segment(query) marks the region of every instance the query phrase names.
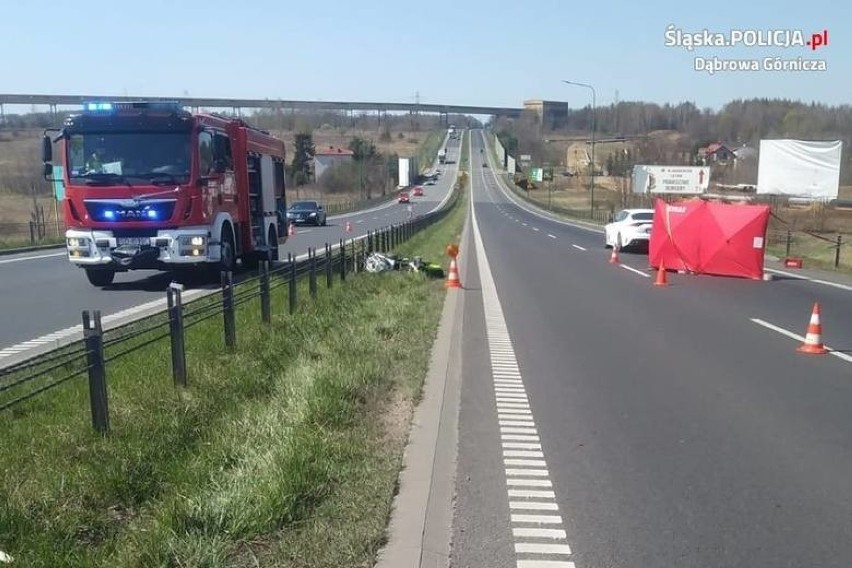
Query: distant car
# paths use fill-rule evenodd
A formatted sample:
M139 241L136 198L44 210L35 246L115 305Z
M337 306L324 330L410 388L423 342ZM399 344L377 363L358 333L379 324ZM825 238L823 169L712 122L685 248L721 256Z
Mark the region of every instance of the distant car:
M410 199L408 193L404 192L403 192L399 194L398 201L400 203L410 203Z
M312 224L318 226L327 224L327 214L321 204L316 201L298 201L293 203L287 211L287 219L288 223L301 224Z
M413 196L418 197L422 197L424 194L423 188L419 186L418 186L413 189Z
M425 185L432 186L436 184L437 183L433 180L428 180L430 181L425 182Z
M605 226L605 248L617 246L619 250L634 246L645 245L649 243L653 223L654 209L625 209L618 212L610 223Z
M487 162L482 162L482 166L483 168L487 168L488 166Z

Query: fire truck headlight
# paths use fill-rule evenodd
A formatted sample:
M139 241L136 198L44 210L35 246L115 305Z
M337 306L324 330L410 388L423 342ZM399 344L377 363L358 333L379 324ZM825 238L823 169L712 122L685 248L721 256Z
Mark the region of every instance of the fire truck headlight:
M200 236L195 236L197 237L192 237L190 243L193 246L203 246L205 243L205 238Z
M70 248L88 248L88 238L67 238L67 246Z

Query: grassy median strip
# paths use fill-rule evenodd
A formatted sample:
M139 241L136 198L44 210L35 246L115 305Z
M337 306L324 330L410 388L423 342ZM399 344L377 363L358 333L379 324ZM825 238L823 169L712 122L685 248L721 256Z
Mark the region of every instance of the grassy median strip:
M382 544L413 407L420 394L445 292L443 283L414 274L350 274L344 284L337 275L330 291L322 278L317 300L310 299L306 281L299 284L299 307L293 316L286 314L286 285L273 290L273 323L268 329L262 325L257 297L237 309L237 351L230 355L224 350L221 314L187 330L189 388L177 389L172 385L168 341L160 341L107 363L111 433L103 438L90 429L86 379L73 381L0 415L0 548L24 566L370 566ZM465 211L463 199L450 215L405 244L405 251L436 261L447 243L458 240ZM108 350L107 356L125 348L118 344Z
M429 132L424 139L419 145L416 154L418 165L423 170L431 168L446 135L446 130L435 130Z

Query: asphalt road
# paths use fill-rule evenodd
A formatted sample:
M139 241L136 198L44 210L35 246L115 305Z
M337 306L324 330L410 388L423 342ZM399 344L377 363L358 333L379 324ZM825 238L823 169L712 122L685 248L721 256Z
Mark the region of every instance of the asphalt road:
M153 271L134 271L117 274L113 285L103 289L90 286L81 269L69 263L62 249L0 257L0 314L5 325L0 326L0 364L3 356L22 348L21 343L44 337L80 324L82 310L99 308L104 316L131 309L135 306L164 298L165 290L176 274ZM309 247L320 249L327 243L334 245L342 238L352 238L406 219L408 214L406 206L393 201L386 205L373 209L329 218L327 227L300 226L280 249L279 258L286 259L288 253L299 255L306 253ZM448 194L455 179L459 156L459 140L447 140L448 164L442 167L443 172L435 186L424 186L424 197L412 197L414 215L424 214L437 207ZM190 289L213 287L186 277L178 277ZM351 223L352 232L345 232L346 221Z
M813 301L821 302L825 342L838 350L852 349L851 290L803 280L754 281L669 274L670 287L655 287L644 255L621 254L622 265L609 265L602 234L543 219L519 208L496 188L492 167L483 171L474 159L473 192L476 218L523 387L501 388L525 393L543 457L540 467L554 491L550 514L560 518L559 524L524 523L511 519L521 498L507 496L508 462L501 463L501 432L495 407L499 405L493 384L495 341L483 332L483 282L468 275L464 336L465 356L459 431L459 462L452 566L464 567L546 566L522 561L549 560L563 563L547 566L632 567L850 566L852 543L852 357L799 355L798 342L777 330L804 335ZM569 543L572 554L547 552L546 543ZM538 530L544 528L567 533L564 541ZM482 142L474 135L474 157ZM760 326L753 318L777 327Z

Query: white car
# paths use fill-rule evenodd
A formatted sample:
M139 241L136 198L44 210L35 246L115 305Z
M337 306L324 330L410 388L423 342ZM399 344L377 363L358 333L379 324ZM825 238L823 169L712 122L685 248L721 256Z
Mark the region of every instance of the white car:
M638 245L648 245L650 237L654 213L654 209L625 209L618 212L611 223L605 225L605 245L608 249L616 245L619 250Z

